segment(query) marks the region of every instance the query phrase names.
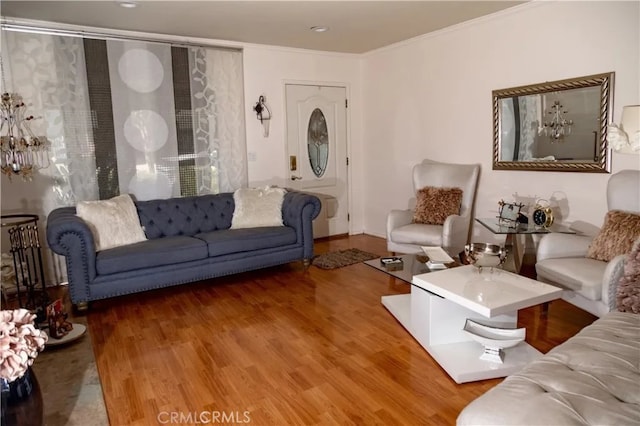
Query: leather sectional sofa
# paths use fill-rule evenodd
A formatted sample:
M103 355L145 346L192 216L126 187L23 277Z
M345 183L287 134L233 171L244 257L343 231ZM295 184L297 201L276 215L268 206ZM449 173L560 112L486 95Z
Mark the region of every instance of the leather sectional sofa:
M481 425L636 425L640 423L640 315L627 312L610 312L519 372L508 377L502 382L469 404L460 414L456 421L458 426Z
M313 256L313 234L312 221L320 213L320 200L315 196L299 192L286 192L282 206L283 226L230 229L235 206L233 193L135 202L140 221L148 240L96 252L92 233L86 223L76 215L75 207L60 208L51 212L47 221L47 238L50 248L56 253L65 256L71 302L80 310L87 309L90 301L165 287L302 260L308 265Z

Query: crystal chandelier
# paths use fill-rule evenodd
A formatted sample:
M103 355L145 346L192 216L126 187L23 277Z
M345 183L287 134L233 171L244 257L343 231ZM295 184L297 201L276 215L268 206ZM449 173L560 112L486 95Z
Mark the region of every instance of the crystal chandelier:
M551 121L547 121L543 123L543 130L545 135L549 137L551 143L562 142L565 136L571 135L571 127L573 124L573 120L567 120L564 116L568 111L563 111L563 107L557 99L548 112L552 117Z
M26 113L26 106L21 96L16 93L3 93L0 103L0 135L1 171L8 176L17 175L21 176L23 180L30 181L35 170L49 166L47 150L47 139L43 136L35 136L30 127L30 122L37 118Z

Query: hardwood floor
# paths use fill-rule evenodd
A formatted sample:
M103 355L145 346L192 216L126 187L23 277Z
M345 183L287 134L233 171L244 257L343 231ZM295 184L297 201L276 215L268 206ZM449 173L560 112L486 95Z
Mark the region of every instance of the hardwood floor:
M259 425L326 424L453 425L460 410L472 400L498 383L500 379L457 385L381 305L380 296L409 292L409 286L361 263L334 270L322 270L312 266L305 272L300 262L289 265L93 303L88 318L110 423L116 425L168 424L172 414L178 420L204 412L204 419L232 420ZM520 311L521 323L528 328L528 342L544 352L567 339L596 318L562 301L552 302L547 319L539 317L539 307ZM365 235L320 241L316 245L316 254L353 247L383 255L387 254L385 240ZM180 424L197 423L193 418Z

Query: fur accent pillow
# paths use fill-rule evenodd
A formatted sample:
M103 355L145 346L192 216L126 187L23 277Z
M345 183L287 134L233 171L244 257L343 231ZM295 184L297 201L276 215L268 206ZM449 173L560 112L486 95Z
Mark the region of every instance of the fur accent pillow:
M589 247L586 257L607 262L614 258L615 256L628 253L631 249L634 242L640 235L640 215L623 211L611 210L606 214L604 224L598 235L594 238Z
M638 314L640 313L640 238L634 244L632 250L626 258L625 263L623 276L621 277L617 287L616 300L618 311L625 312L632 312Z
M123 194L107 200L93 201L80 201L76 207L76 214L86 222L92 232L97 252L98 251L148 240L139 221L137 210L129 194Z
M235 229L256 227L283 226L282 213L282 206L286 190L282 188L278 188L266 186L262 188L245 188L239 189L234 192L234 198L235 208L232 219L231 229Z
M414 223L442 225L448 216L453 215L458 215L460 212L463 191L459 188L443 188L427 186L417 191L416 198L416 206L413 219Z

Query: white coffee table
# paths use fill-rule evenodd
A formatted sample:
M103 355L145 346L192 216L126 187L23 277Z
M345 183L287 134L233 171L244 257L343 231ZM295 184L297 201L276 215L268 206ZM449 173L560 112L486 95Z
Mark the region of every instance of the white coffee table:
M413 276L411 294L383 296L382 303L457 383L504 377L518 371L525 365L543 355L525 342L505 350L504 362L500 364L479 359L485 348L473 340L463 329L467 318L493 327L517 328L517 310L551 301L561 297L562 289L499 269L484 269L481 273L472 264L460 267Z

